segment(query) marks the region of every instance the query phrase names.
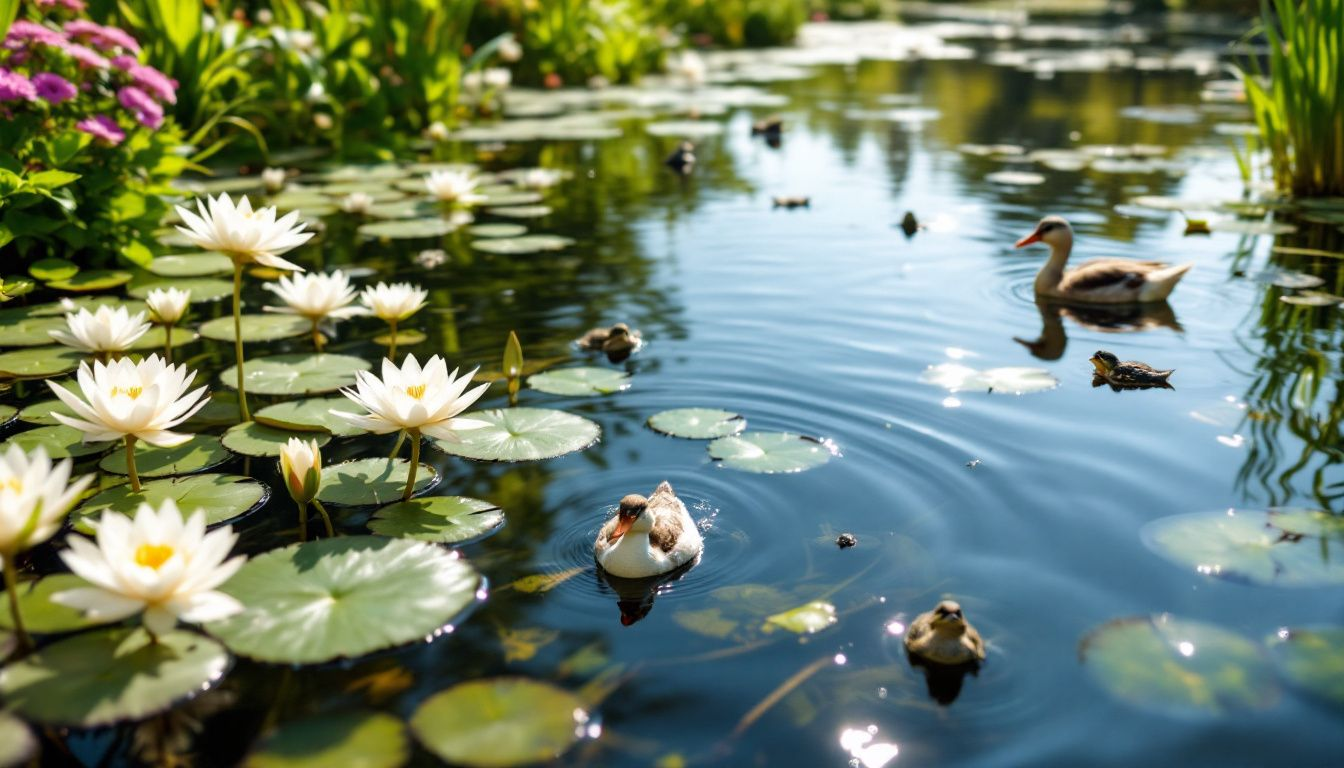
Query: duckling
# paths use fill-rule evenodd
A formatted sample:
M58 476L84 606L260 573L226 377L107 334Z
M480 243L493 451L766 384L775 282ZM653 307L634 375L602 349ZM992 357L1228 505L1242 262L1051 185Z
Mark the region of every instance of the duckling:
M1100 349L1089 359L1095 368L1093 386L1099 386L1103 382L1111 385L1114 390L1158 388L1175 389L1168 380L1174 370L1158 370L1144 363L1136 361L1120 362L1115 354Z
M671 485L664 480L648 498L638 494L629 494L621 499L617 514L601 528L594 545L594 556L605 573L622 578L639 579L669 573L697 559L703 550L703 540L697 525L684 504L676 495Z
M911 624L904 638L906 649L911 655L928 662L950 666L979 663L985 659L984 644L977 630L967 622L959 604L950 600L943 600L931 611L919 615Z
M696 160L694 152L695 145L688 141L682 141L665 161L665 165L681 175L688 175L693 171Z
M609 328L599 327L588 330L577 342L581 348L592 351L603 351L609 354L629 353L638 347L642 341L641 332L637 330L631 330L625 322L619 322Z
M1017 241L1014 247L1021 248L1041 241L1050 247L1050 257L1039 272L1034 284L1036 295L1087 303L1114 304L1156 302L1164 301L1194 264L1171 265L1161 262L1111 258L1091 260L1071 270L1064 271L1073 247L1073 230L1066 220L1058 216L1047 216L1040 221L1032 233Z
M915 215L912 211L907 211L901 221L899 226L907 238L911 237L920 229L920 225Z
M792 209L802 207L810 208L810 197L804 196L780 196L772 198L773 208L781 208Z
M782 133L783 121L781 117L777 115L773 115L764 119L754 122L751 129L751 136L763 135L768 137L772 135L777 136Z

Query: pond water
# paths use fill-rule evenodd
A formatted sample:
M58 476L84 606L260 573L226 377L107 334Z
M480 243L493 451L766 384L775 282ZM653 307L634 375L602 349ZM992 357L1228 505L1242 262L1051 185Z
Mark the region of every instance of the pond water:
M529 360L559 357L632 373L628 390L600 397L560 397L523 387L519 404L567 409L600 423L602 440L588 450L536 464L483 464L425 450L441 477L437 492L475 496L505 508L504 530L462 551L489 578L489 597L450 635L428 645L349 664L294 671L240 661L223 685L184 710L206 724L193 749L202 764L232 765L262 728L308 715L370 705L406 716L427 696L460 681L498 673L534 676L600 697L594 731L560 762L575 765L938 765L1326 764L1344 751L1338 713L1286 685L1266 704L1218 713L1157 713L1112 697L1080 661L1081 639L1112 619L1168 612L1261 641L1283 627L1342 622L1344 597L1337 587L1285 587L1216 579L1161 556L1144 543L1144 525L1177 514L1280 506L1338 509L1341 487L1340 309L1286 305L1287 290L1256 278L1265 269L1306 271L1340 293L1338 261L1270 252L1273 245L1340 251L1340 233L1307 223L1296 235L1187 235L1179 213L1125 205L1139 195L1236 200L1242 187L1224 123L1246 123L1242 108L1200 99L1208 81L1220 78L1224 38L1172 35L1121 49L1163 59L1161 66L1070 67L1067 62L1014 67L1022 53L1101 51L1099 42L959 40L976 58L819 64L759 88L782 102L701 117L724 132L696 138L696 171L683 178L662 166L680 136L647 135L640 119L621 120L618 139L464 146L462 157L488 170L537 165L573 170L574 177L546 195L552 214L522 224L576 241L562 251L500 256L473 249L462 231L437 240L360 241L350 224L331 217L323 244L297 254L308 267L361 266L427 286L432 308L411 322L429 337L407 351L495 369L508 332L516 329ZM706 533L704 560L655 596L620 594L592 569L591 541L618 499L666 480L687 500ZM1047 213L1074 223L1079 257L1124 256L1195 263L1165 308L1105 312L1036 305L1031 283L1045 252L1011 247ZM644 425L654 412L693 405L742 413L751 430L790 431L826 440L836 453L827 464L798 474L751 474L718 465L699 441L664 437ZM945 595L955 597L989 643L988 661L948 706L937 704L901 647L902 628ZM929 366L1040 367L1058 380L1057 388L1026 394L948 390L923 380ZM1090 357L1098 348L1174 370L1174 390L1121 391L1093 387ZM643 331L645 347L616 366L571 346L586 328L622 320ZM835 605L836 625L812 635L760 631L763 617L815 599ZM970 144L1046 149L1151 145L1159 150L1085 150L1106 161L1076 169L1077 152L1060 155L1059 170ZM293 537L289 500L277 498L243 525L274 532L244 540L259 551ZM342 323L329 348L375 360L376 320ZM72 747L83 762L126 753L127 732L77 736ZM390 441L333 442L328 460L387 454ZM217 371L231 360L225 344L187 347L192 364ZM776 112L786 124L778 149L751 135L751 123ZM425 270L411 257L432 246L448 251L444 264ZM304 338L248 348L250 353L307 349ZM556 573L548 591L518 589L516 580ZM271 462L253 460L246 469L279 488ZM808 208L774 208L772 196L810 196ZM927 227L908 238L897 225L909 210ZM1003 170L1043 175L1043 183L1003 183ZM362 531L366 514L338 514L343 530ZM21 384L9 401L46 396ZM858 546L837 548L838 533L853 533ZM481 405L507 404L501 385Z

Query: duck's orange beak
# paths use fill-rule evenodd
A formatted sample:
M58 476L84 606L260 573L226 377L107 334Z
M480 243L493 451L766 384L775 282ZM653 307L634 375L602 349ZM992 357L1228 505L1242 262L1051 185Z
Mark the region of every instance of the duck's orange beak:
M1030 234L1022 238L1015 243L1015 248L1021 248L1031 244L1040 242L1042 239L1038 228Z
M632 526L636 517L621 515L617 521L616 525L608 539L609 543L613 543L622 537Z

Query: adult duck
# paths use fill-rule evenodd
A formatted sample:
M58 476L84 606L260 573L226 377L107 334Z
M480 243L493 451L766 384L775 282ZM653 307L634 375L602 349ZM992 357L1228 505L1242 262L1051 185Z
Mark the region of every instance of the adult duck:
M621 499L617 514L602 527L594 544L595 559L606 573L623 578L646 578L671 572L695 559L703 551L703 540L694 520L669 483L663 481L649 498L636 494L630 494Z
M1050 258L1037 275L1034 292L1039 296L1052 297L1074 302L1104 304L1143 303L1164 301L1184 275L1193 265L1189 263L1174 266L1161 262L1118 259L1099 259L1089 261L1071 270L1064 270L1073 247L1073 230L1066 220L1058 216L1049 216L1041 220L1033 232L1015 243L1018 249L1041 241L1050 247Z

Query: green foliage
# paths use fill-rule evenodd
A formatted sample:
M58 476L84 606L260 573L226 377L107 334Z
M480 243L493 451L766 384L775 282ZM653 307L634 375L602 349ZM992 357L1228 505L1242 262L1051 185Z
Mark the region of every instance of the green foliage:
M736 47L758 47L779 45L792 41L809 14L806 0L667 0L661 15L684 27L684 31L698 42L707 42Z

